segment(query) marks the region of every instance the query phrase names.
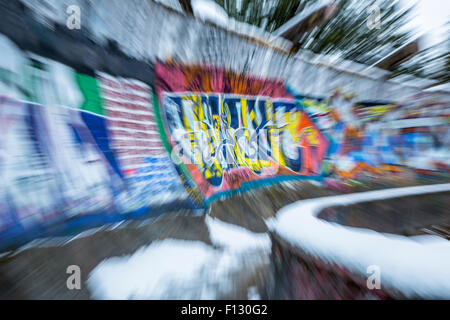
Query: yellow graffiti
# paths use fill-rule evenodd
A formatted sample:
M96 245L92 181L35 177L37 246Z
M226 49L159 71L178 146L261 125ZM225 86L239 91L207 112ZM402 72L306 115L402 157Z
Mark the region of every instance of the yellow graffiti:
M302 167L301 149L306 145L315 147L321 144L320 132L315 127L311 125L305 113L297 108L293 102L274 101L267 98L253 98L217 95L193 94L178 95L174 100L181 110L181 121L175 121L184 127L178 129L187 133L192 158L206 179L212 184L220 184L224 170L229 170L235 168L248 168L253 172L259 174L267 168L276 164L298 171Z

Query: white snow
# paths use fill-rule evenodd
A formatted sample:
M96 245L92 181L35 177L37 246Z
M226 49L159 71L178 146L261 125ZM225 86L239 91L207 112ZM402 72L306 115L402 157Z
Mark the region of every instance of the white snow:
M232 251L241 251L258 249L271 251L271 241L269 235L266 233L254 233L242 227L223 222L223 221L206 216L206 221L210 234L211 241L216 245Z
M267 221L269 228L292 244L321 259L343 266L354 272L368 278L367 268L373 264L381 268L381 287L385 286L399 290L407 296L413 297L417 295L426 298L439 298L450 299L450 241L434 236L424 236L408 237L390 234L385 234L366 229L348 227L318 219L316 215L324 208L337 205L347 205L365 201L380 200L405 196L446 191L450 191L450 184L438 184L434 185L389 189L327 197L299 201L285 207L278 212L276 217Z
M240 279L245 279L245 275L250 275L263 265L267 264L271 248L271 242L267 234L255 234L243 228L225 223L207 216L206 220L213 244L219 247L218 249L198 241L189 241L168 239L154 242L148 246L140 248L137 252L132 255L107 259L100 263L89 275L88 286L94 298L99 299L217 299L232 293L237 284L241 284ZM249 294L253 300L259 297L254 288Z
M261 300L261 298L258 292L258 289L254 286L253 286L248 289L248 300Z
M265 41L281 48L288 49L291 45L289 41L281 37L275 36L271 33L264 31L264 29L250 24L238 21L233 18L228 16L227 12L219 5L215 2L211 0L191 0L191 3L194 15L198 19L203 22L209 22L232 32L256 38L262 41Z
M227 14L225 10L219 5L212 1L208 0L193 0L191 3L193 11L195 16L201 20L207 22L211 22L221 26L226 29L229 23L229 19Z
M174 240L165 240L152 243L150 246L141 248L137 252L130 256L110 258L99 264L92 272L88 280L88 284L94 298L105 299L159 299L170 295L172 286L177 283L181 286L187 283L195 281L195 276L201 272L202 268L214 255L214 249L201 242ZM189 298L189 291L179 290L179 298Z

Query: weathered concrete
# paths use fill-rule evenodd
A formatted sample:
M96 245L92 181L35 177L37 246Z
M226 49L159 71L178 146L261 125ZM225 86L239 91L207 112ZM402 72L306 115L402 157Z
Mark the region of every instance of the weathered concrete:
M95 233L74 239L62 245L50 246L49 242L17 252L12 255L0 258L0 299L90 299L91 297L86 285L87 276L98 264L106 258L131 254L141 247L152 243L152 241L170 238L201 241L212 246L204 216L194 216L188 211L168 214L155 220L127 222L114 229L99 230ZM274 241L273 253L269 263L263 265L260 269L234 273L230 279L236 286L232 292L222 297L226 299L246 299L248 288L256 286L262 299L334 298L339 297L329 284L323 283L327 279L343 292L340 298L377 298L400 297L399 293L381 292L377 295L369 294L363 290L359 279L353 275L348 275L345 270L324 265L320 261L312 260L285 243L280 238ZM397 232L406 234L412 225L416 229L431 224L448 223L448 192L350 206L337 213L342 223L358 227L366 227L383 232ZM321 188L307 181L299 181L255 190L213 203L209 214L226 222L242 226L254 232L268 232L264 219L272 216L282 207L297 200L330 195L340 192ZM68 290L66 286L67 275L66 268L70 265L77 265L81 267L82 290ZM315 292L306 292L298 280L307 278L309 289L317 287ZM354 191L363 191L368 185L358 183L354 186L346 186ZM282 252L281 256L276 254L277 250Z

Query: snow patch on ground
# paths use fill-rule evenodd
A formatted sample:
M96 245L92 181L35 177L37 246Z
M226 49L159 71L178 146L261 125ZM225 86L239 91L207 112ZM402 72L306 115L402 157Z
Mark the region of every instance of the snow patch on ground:
M229 224L207 216L206 221L211 234L212 241L219 249L214 248L202 242L168 239L154 242L129 256L109 258L100 263L89 275L88 286L94 298L99 299L217 299L233 295L237 284L241 284L253 275L268 262L271 246L270 239L267 234L255 234L243 228ZM258 299L259 295L253 288L249 294L252 299Z
M379 233L372 230L348 227L318 219L316 215L324 208L337 205L347 205L367 201L380 200L405 196L446 191L450 191L450 184L434 185L389 189L327 197L299 201L285 207L278 212L276 217L266 221L270 229L292 244L315 256L327 261L346 267L351 271L368 278L367 268L372 265L380 266L381 276L381 284L399 290L404 294L412 297L416 295L426 298L450 298L450 242L438 237L430 236L407 237L396 235Z
M261 300L261 298L258 292L258 289L254 286L253 286L248 289L248 300Z
M170 291L173 285L177 283L187 289L188 284L195 280L196 275L200 274L204 265L208 263L211 258L215 256L215 250L202 242L171 240L153 242L150 246L141 248L137 252L130 256L110 258L102 262L92 271L88 280L88 284L94 298L103 299L159 299L170 296ZM190 299L190 292L180 290L178 298ZM200 292L200 296L209 294Z
M262 250L271 251L271 241L269 235L266 233L254 233L242 227L223 222L224 221L207 216L206 221L210 234L211 241L216 245L229 250L242 252L248 250Z

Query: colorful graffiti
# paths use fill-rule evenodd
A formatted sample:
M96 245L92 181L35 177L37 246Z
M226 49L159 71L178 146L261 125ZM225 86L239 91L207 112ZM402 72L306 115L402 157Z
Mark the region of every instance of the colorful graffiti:
M170 143L172 155L181 158L180 165L185 166L198 189L206 199L223 192L240 189L244 183L250 183L276 177L300 177L320 175L322 161L326 155L329 143L315 124L284 88L281 82L257 79L228 72L220 69L158 64L155 69L157 78L156 83L161 109Z
M418 173L437 174L448 172L450 168L449 138L450 132L450 104L435 100L431 94L412 97L400 103L390 103L379 101L370 101L356 102L352 95L346 95L338 90L327 99L302 99L301 103L331 142L330 152L326 160L328 174L333 174L345 179L353 179L363 175L378 176L388 173L400 173L408 169Z
M102 73L88 75L79 73L62 64L36 55L23 53L10 43L2 39L0 48L13 53L0 67L0 180L0 249L37 237L53 235L61 235L108 223L116 222L128 218L158 214L171 209L180 207L193 208L178 173L162 143L153 108L153 93L150 86L137 80L115 77Z
M356 97L338 90L326 99L307 98L293 95L281 81L256 78L210 66L190 66L157 62L155 66L155 90L147 83L92 70L88 74L77 72L68 66L19 49L4 37L0 39L0 103L0 249L41 236L64 234L129 218L158 214L173 208L202 208L218 197L236 192L290 179L310 179L327 175L346 181L368 175L372 177L411 169L420 174L440 174L450 172L450 104L437 101L426 95L413 97L400 103L374 102L356 102Z
M127 191L134 196L125 198L120 210L124 211L160 203L169 202L185 193L175 168L161 142L152 106L151 87L137 80L116 78L101 72L97 77L99 81L107 119L107 131L120 169L120 173L127 185ZM161 194L165 196L155 196Z
M67 108L57 108L21 102L2 97L0 104L0 114L2 133L1 145L2 155L0 164L2 181L2 207L0 211L3 230L15 222L27 226L46 221L51 218L62 215L66 218L74 215L87 214L103 210L111 211L115 192L114 187L119 188L120 179L114 173L110 164L89 130L90 118L83 118L83 112Z

